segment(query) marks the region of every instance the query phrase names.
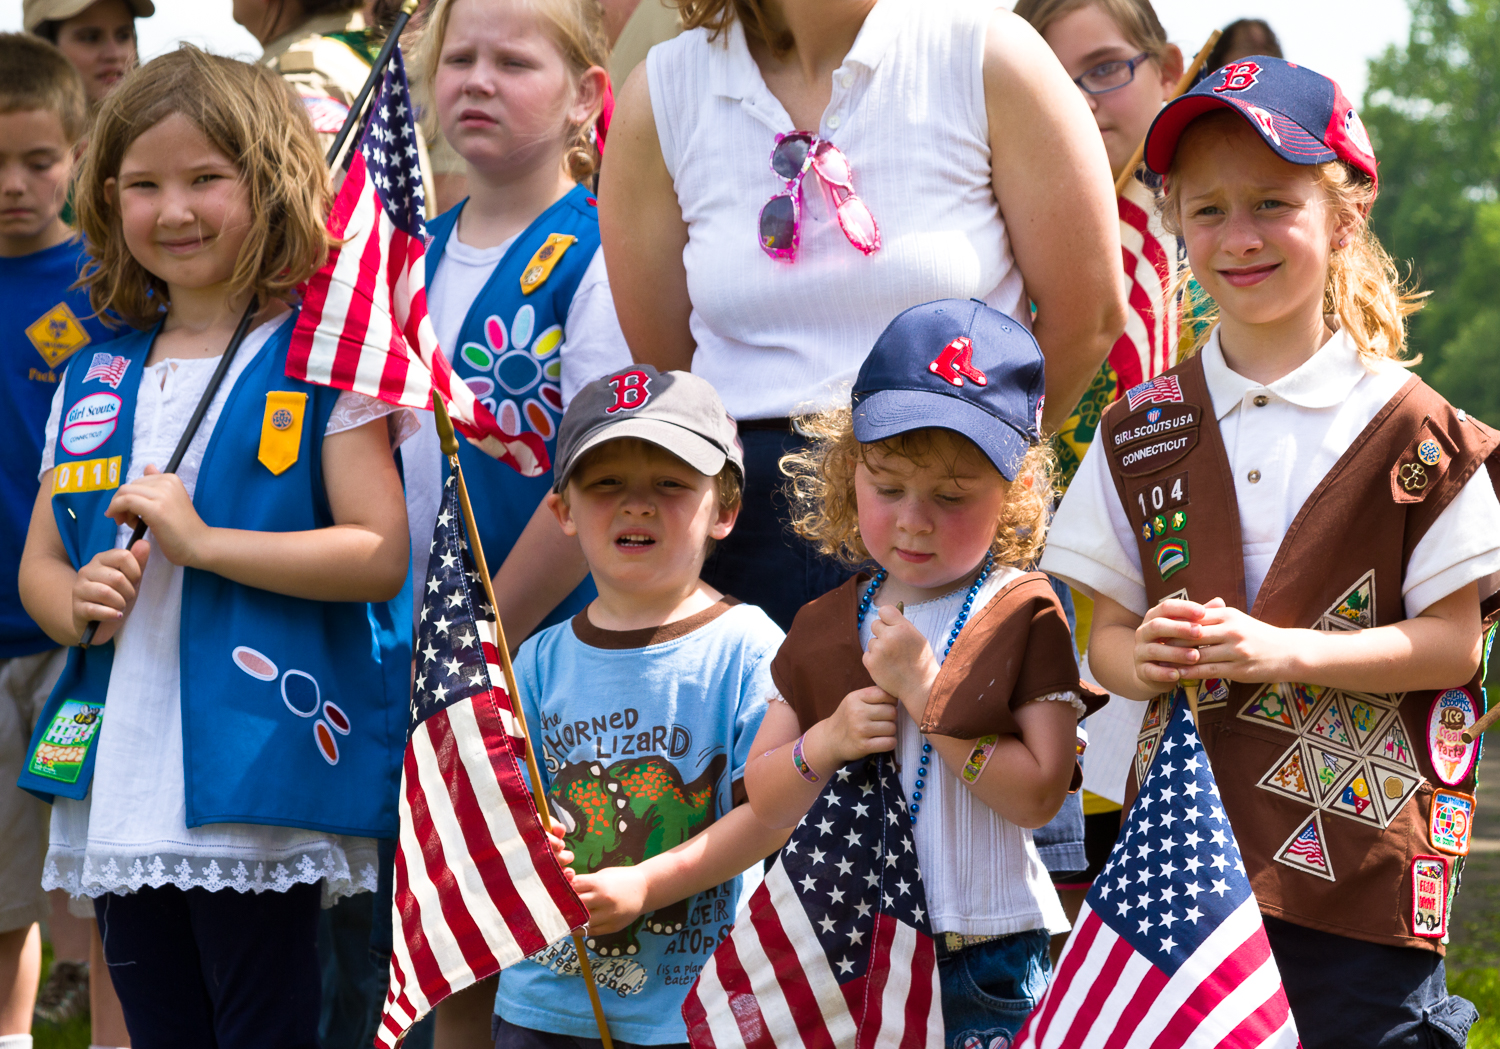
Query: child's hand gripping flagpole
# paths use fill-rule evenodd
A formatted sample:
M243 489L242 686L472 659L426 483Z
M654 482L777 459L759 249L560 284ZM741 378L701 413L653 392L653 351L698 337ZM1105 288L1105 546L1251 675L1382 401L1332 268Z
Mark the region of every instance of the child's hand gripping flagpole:
M488 603L495 611L495 643L506 685L512 699L515 720L521 736L526 740L525 759L534 802L544 829L551 835L553 825L526 719L490 575L460 465L458 440L440 396L434 390L433 403L441 449L447 459L455 479L466 530L474 560ZM574 930L572 934L583 979L586 985L603 1049L614 1049L581 931Z
M1220 38L1221 30L1214 30L1177 83L1168 102L1174 100L1191 88L1199 72L1205 64L1209 54ZM1144 157L1145 143L1142 139L1115 184L1116 196L1123 194L1129 182L1134 176Z

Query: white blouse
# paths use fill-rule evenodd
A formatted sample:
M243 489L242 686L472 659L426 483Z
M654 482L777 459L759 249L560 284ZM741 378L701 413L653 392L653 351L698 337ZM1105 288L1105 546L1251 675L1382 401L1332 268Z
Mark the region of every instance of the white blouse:
M376 841L290 827L220 823L191 828L186 825L179 650L183 570L155 551L145 568L136 605L120 629L105 703L109 714L99 734L93 784L84 801L55 800L42 885L88 898L158 887L285 891L295 884L322 881L325 905L342 896L376 889ZM142 477L146 464L166 464L220 359L166 359L142 370L126 482ZM177 472L191 497L210 438L231 388L278 328L291 319L285 316L261 325L247 336ZM340 396L324 434L328 436L389 415L396 443L415 427L414 413L347 391ZM47 429L41 472L51 469L62 403L60 383ZM133 530L122 525L116 542L123 547Z
M693 370L714 384L731 415L743 419L784 417L803 407L825 407L851 381L883 328L907 307L942 298L977 298L1029 325L1025 295L992 187L991 151L983 79L983 50L995 0L880 0L868 15L844 62L833 74L831 101L814 131L841 149L853 168L853 186L879 225L882 247L868 258L843 237L828 189L811 172L804 178L800 250L794 263L772 260L759 248L758 215L766 201L786 186L768 165L776 134L795 130L788 113L766 86L737 21L713 43L700 28L652 48L646 63L658 139L690 236L683 256L692 306Z

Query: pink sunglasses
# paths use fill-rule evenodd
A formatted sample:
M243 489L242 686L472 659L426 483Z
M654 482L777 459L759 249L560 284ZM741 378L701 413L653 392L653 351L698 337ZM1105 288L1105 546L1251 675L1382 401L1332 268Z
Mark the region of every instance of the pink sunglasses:
M845 155L835 146L810 132L794 131L778 135L771 154L770 165L774 173L786 182L786 188L771 198L762 208L759 217L759 233L762 250L773 259L794 261L799 244L802 180L810 168L832 190L837 201L836 213L841 229L850 243L868 256L880 249L880 236L878 227L869 209L852 188L852 169Z

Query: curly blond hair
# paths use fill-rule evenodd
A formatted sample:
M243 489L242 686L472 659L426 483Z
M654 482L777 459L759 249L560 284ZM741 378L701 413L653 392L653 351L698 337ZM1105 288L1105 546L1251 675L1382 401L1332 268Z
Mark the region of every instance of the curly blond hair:
M973 456L993 471L993 465L972 441L955 431L937 428L916 429L879 442L863 445L853 436L851 407L847 404L797 419L797 430L813 439L807 447L782 457L779 467L788 478L787 494L792 506L792 525L797 534L815 545L821 553L854 568L872 560L860 534L854 477L857 464L867 463L870 455L899 457L921 467L935 460L955 474L960 459ZM1053 479L1055 456L1049 442L1033 445L1023 459L1010 486L1004 514L997 523L991 550L999 562L1026 568L1040 556L1055 495Z
M140 330L152 326L170 305L166 283L146 269L128 252L112 190L128 148L145 132L175 113L187 118L217 150L235 162L248 194L253 225L243 244L230 283L231 294L252 293L262 300L293 298L294 290L322 266L331 243L324 224L332 201L332 188L323 155L304 105L283 77L266 68L210 54L186 43L129 75L104 101L94 123L75 193L75 210L91 256L80 283L88 289L92 306L107 323L111 312Z
M1376 196L1376 187L1368 175L1337 159L1314 167L1317 186L1325 192L1339 218L1354 218L1355 225L1347 244L1332 252L1324 289L1324 314L1335 316L1362 356L1372 361L1394 360L1409 368L1420 362L1421 356L1407 357L1407 318L1422 309L1426 296L1401 277L1397 265L1368 225L1368 215ZM1178 290L1185 292L1185 312L1193 315L1198 335L1193 345L1181 355L1185 359L1205 346L1217 321L1219 310L1207 293L1186 284L1192 273L1185 273ZM1168 175L1160 208L1163 225L1171 233L1182 236L1180 181ZM1197 119L1184 137L1196 129L1241 121L1237 113L1222 110Z

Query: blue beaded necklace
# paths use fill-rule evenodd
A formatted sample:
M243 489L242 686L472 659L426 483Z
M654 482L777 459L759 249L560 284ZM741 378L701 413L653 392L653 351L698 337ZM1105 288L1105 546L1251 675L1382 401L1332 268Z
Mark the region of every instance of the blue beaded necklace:
M946 644L943 657L945 661L970 614L977 595L993 569L994 559L992 552L987 554L982 568L967 593ZM910 806L910 821L913 826L917 821L922 793L930 764L932 745L924 739L920 764ZM857 628L861 627L870 609L875 595L888 577L888 571L883 567L878 569L861 598L857 616Z

